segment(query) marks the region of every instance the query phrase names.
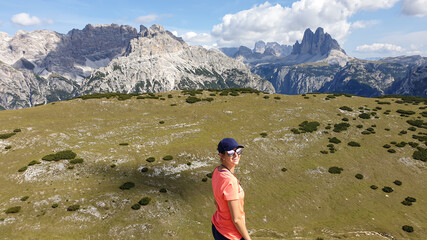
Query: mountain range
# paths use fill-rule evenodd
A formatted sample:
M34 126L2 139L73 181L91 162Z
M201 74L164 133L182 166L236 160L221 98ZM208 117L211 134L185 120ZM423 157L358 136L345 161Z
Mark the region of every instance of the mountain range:
M0 33L0 109L14 109L28 107L55 101L64 100L91 93L117 92L125 93L163 92L172 90L210 88L220 89L236 87L243 88L252 88L266 92L288 94L300 94L312 92L341 92L370 97L387 94L395 94L427 96L427 58L419 56L408 56L382 59L374 61L362 60L348 56L335 40L320 27L314 32L307 28L301 43L297 42L292 46L271 42L258 41L253 50L243 46L236 48L226 48L208 50L199 46L190 46L158 24L147 28L141 24L139 32L131 26L120 26L116 24L102 25L88 25L82 30L74 29L66 34L45 30L38 30L30 32L19 31L12 37L5 33Z

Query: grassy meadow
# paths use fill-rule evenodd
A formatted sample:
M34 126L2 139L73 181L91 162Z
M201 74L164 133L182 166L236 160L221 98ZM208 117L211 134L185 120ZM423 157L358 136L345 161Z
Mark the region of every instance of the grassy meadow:
M235 173L246 193L245 206L247 225L253 238L259 240L289 239L423 239L427 234L427 166L425 161L413 159L413 153L419 151L425 154L426 120L426 102L406 103L397 98L365 98L345 95L311 94L294 96L258 93L242 93L224 96L217 92L204 91L193 96L207 101L187 102L185 92L175 91L160 94L162 99L132 97L122 101L115 97L84 100L80 98L25 109L0 111L0 134L16 133L0 140L0 239L211 239L211 218L215 208L209 175L219 163L216 146L223 137L232 137L246 147ZM69 149L84 161L73 163L71 159L52 161L41 160L47 155L64 151ZM416 198L410 207L401 203L406 197ZM343 168L341 174L333 174L327 171L332 167ZM152 200L146 205L137 204L144 196ZM135 184L129 189L119 188L127 181ZM346 130L333 126L340 123L349 123ZM299 125L305 121L309 123L305 133ZM419 126L410 125L406 120L418 120ZM402 230L405 225L413 227L413 233ZM393 192L383 192L383 187L391 187ZM336 144L329 141L334 137L342 142ZM360 118L360 113L367 113L369 119ZM360 143L360 147L347 145L352 142ZM77 210L68 208L74 205L80 205ZM361 174L363 179L355 178L356 174ZM169 155L174 159L162 160ZM152 156L155 160L147 161Z

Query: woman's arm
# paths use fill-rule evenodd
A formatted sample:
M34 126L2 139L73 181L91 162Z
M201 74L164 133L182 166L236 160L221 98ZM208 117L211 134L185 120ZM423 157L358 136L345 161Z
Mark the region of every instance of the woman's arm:
M251 239L247 230L245 222L245 216L241 214L240 210L239 209L239 200L232 200L227 202L229 203L228 204L233 222L237 229L243 237L246 240L251 240Z

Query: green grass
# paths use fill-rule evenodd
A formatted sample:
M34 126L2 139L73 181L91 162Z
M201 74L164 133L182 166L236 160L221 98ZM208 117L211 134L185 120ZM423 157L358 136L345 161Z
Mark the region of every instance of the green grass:
M427 194L424 156L425 142L411 138L413 134L424 138L426 120L414 122L423 110L419 106L397 104L393 98L386 99L392 104L377 105L378 99L338 96L325 102L326 93L305 99L300 96L270 94L270 99L264 99L264 94L244 93L234 96L204 91L196 95L200 99L212 97L213 101L200 101L189 104L181 90L160 94L166 96L165 100L131 98L121 102L117 97L94 99L76 99L25 109L0 111L0 134L6 134L19 127L22 131L9 138L0 140L1 144L14 146L9 150L0 149L0 181L2 188L0 199L0 231L5 238L20 239L36 236L43 239L211 239L210 219L215 210L209 175L219 163L216 147L222 138L231 136L246 147L235 172L245 192L245 207L247 226L255 240L297 239L385 239L378 234L386 234L397 239L422 239L427 233L425 217ZM69 149L85 162L68 171L69 161L40 161L43 156ZM319 123L318 131L295 134L289 131L305 121ZM345 131L324 133L324 126L340 123L342 118L348 118L350 126ZM359 107L374 109L379 105L384 109L376 112L379 118L359 119ZM335 145L336 151L332 154L320 154L334 137L343 142ZM409 143L403 147L393 147L396 152L392 154L382 147L392 141ZM376 125L375 134L363 135L357 125L369 126ZM150 203L136 211L131 208L145 196L151 197ZM407 196L416 197L416 202L407 207L401 203ZM328 169L334 165L345 170L339 174L329 174ZM5 214L6 209L19 205L23 208L17 213ZM403 118L396 112L400 109L417 113ZM121 190L120 185L131 181L136 185L128 190ZM148 158L162 159L166 155L174 156L172 160L148 162ZM397 135L412 126L408 120L418 129L412 133ZM17 171L34 160L42 163L29 166L23 173ZM394 187L394 192L386 193L381 190L385 186ZM79 211L66 211L71 205L80 205ZM404 225L413 226L413 233L402 230ZM360 143L361 147L351 147L346 144L352 141ZM347 106L354 111L340 111L341 106ZM403 182L400 187L392 183L397 179ZM21 201L22 196L31 196L25 203ZM359 173L363 174L363 181L354 177ZM264 132L269 134L265 139L259 135ZM414 149L409 142L419 143ZM372 185L379 186L377 190L370 189ZM129 146L120 146L125 141Z

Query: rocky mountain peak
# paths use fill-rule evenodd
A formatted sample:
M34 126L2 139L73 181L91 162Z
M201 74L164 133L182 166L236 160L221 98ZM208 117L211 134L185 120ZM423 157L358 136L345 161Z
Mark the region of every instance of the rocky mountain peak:
M293 47L292 55L300 55L304 54L313 55L320 55L320 56L329 54L333 50L337 50L343 52L345 55L345 51L341 48L336 40L331 37L328 33L324 33L324 29L320 27L316 29L314 34L309 28L305 30L303 38L301 42L302 43L296 42Z

